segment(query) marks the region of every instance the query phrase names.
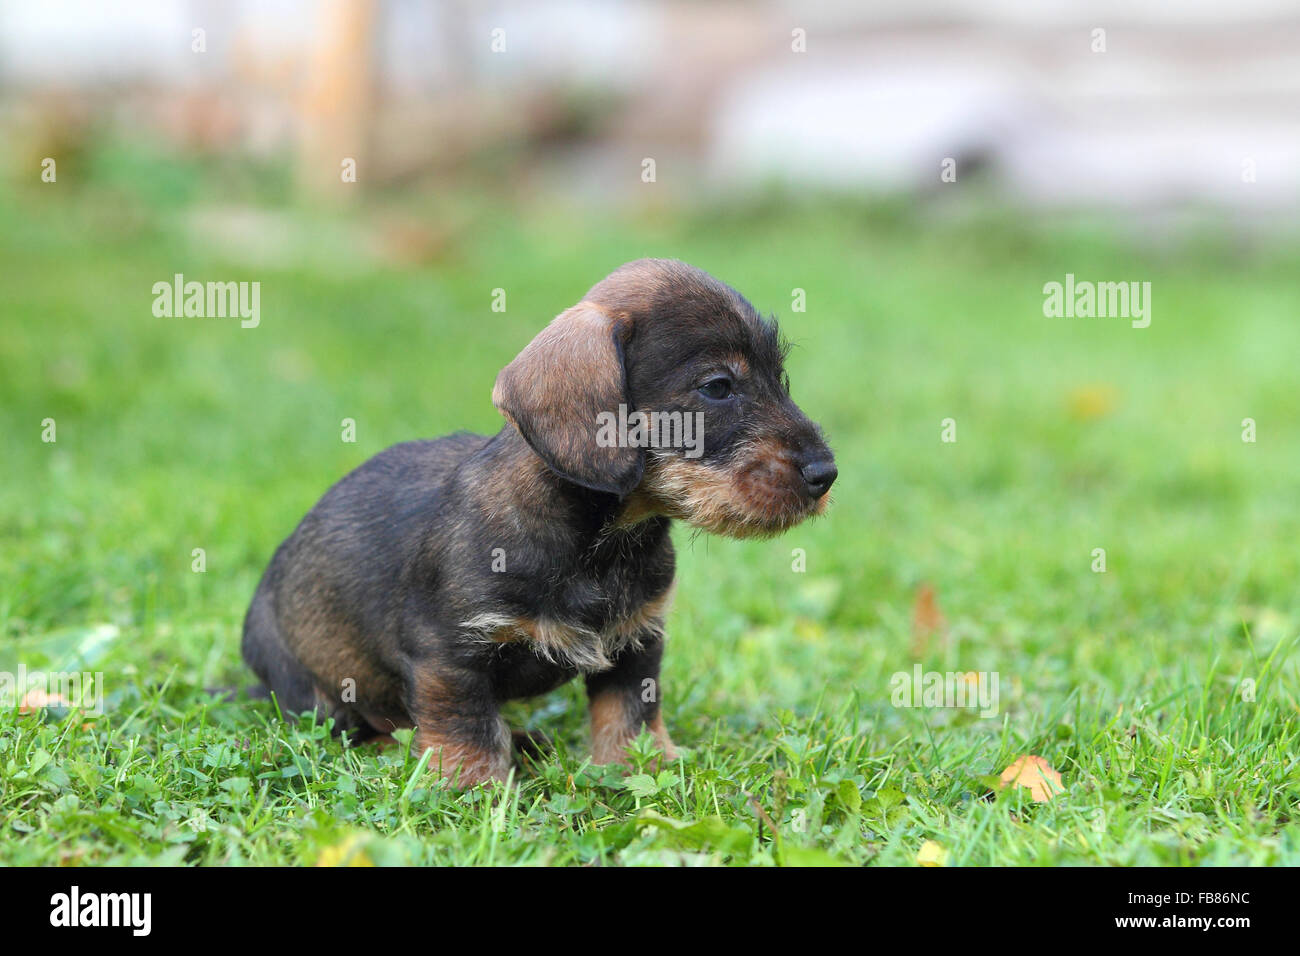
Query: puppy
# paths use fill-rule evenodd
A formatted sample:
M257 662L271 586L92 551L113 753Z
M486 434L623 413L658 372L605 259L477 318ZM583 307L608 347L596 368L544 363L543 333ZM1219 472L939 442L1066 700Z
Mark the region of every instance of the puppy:
M734 290L699 270L678 261L645 259L623 265L548 324L497 377L492 400L507 422L494 437L465 434L399 444L370 459L331 488L278 549L258 586L244 623L242 656L287 711L317 711L357 738L414 726L419 753L432 748L431 765L462 786L506 777L513 739L498 710L504 700L540 695L581 674L589 696L593 758L602 764L626 759L625 745L647 727L668 759L675 753L661 714L658 678L675 569L669 524L677 518L709 532L735 537L772 536L825 509L837 469L820 431L791 400L778 330Z

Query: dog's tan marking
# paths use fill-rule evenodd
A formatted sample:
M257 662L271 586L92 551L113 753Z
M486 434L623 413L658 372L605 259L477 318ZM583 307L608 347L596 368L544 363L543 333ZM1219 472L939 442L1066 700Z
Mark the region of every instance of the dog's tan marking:
M473 786L492 780L505 780L510 770L512 737L504 722L500 720L499 746L485 748L440 735L436 730L417 727L415 738L415 752L422 756L426 750L433 749L428 765L429 769L461 787Z
M729 357L726 363L737 377L744 378L750 374L750 367L748 361L744 355L738 353Z
M473 616L460 624L477 639L494 643L527 642L541 658L552 663L571 666L583 672L597 672L613 667L612 656L624 646L630 646L631 642L621 642L613 631L600 632L551 620L526 618L489 612Z
M740 538L773 536L824 509L825 496L814 503L804 498L798 489L799 478L792 453L777 440L760 439L731 461L722 465L704 464L666 453L650 456L640 490L646 502L638 505L638 514L655 507L668 516L684 520L713 533Z
M592 749L593 761L598 764L627 763L626 747L641 731L642 727L629 712L626 694L615 689L610 689L593 696L590 702ZM654 737L667 760L676 759L677 753L664 725L661 714L657 713L646 726Z
M619 652L638 646L649 633L661 630L675 590L675 585L628 614L612 622L600 631L551 620L527 618L490 612L476 615L460 623L479 640L494 643L528 642L539 656L553 663L569 665L588 673L608 670Z
M615 622L614 630L617 635L631 638L649 631L662 631L664 621L672 605L676 590L675 579L663 593L647 601L634 611Z
M624 500L615 520L615 526L619 528L627 528L653 517L664 514L658 502L651 496L643 492L639 488Z
M493 779L505 780L511 767L512 739L509 728L500 714L467 716L457 708L457 688L436 672L424 671L419 676L419 701L411 714L415 727L414 747L417 758L432 748L428 768L461 787L473 786Z

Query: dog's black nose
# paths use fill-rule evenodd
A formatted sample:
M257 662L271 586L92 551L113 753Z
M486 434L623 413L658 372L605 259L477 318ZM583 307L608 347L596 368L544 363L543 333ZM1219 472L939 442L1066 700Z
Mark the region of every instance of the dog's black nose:
M828 491L838 475L838 471L832 458L826 457L817 459L802 466L801 473L810 494L815 498L820 498Z

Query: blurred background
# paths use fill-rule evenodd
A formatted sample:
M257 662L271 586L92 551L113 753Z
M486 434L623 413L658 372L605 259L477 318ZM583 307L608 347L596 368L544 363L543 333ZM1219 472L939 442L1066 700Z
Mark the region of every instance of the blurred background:
M126 673L173 672L199 685L238 680L237 629L271 551L332 481L393 442L502 424L489 403L492 379L542 325L622 261L648 255L681 257L729 282L784 323L796 400L826 427L841 463L831 516L772 543L683 538L683 585L672 627L692 653L671 659L683 715L759 721L775 706L813 706L820 692L883 699L887 675L917 658L1016 677L1014 708L1059 699L1079 686L1116 692L1206 661L1217 639L1245 654L1242 624L1264 644L1296 631L1300 460L1298 205L1300 201L1300 9L1286 0L1070 3L1065 0L917 0L905 3L545 2L51 0L0 5L0 419L9 438L0 497L0 628L22 643L72 625L112 624ZM1152 282L1152 323L1044 317L1043 286L1068 274L1096 281ZM261 324L154 316L152 285L180 273L190 280L261 283ZM913 600L927 581L946 618L946 641L916 644ZM791 548L807 551L807 573L791 575ZM1107 549L1108 573L1092 573L1095 548ZM40 441L45 419L57 422L57 442ZM944 420L956 422L956 443L940 442Z
M6 4L0 15L0 68L11 94L4 113L9 159L21 168L35 155L63 152L71 179L84 152L107 137L151 144L191 157L227 157L272 164L296 191L322 201L342 201L381 189L446 189L464 177L496 179L503 192L553 191L569 200L606 205L684 202L723 191L737 201L772 183L862 193L933 193L942 159L954 158L962 181L984 177L1012 201L1043 210L1095 205L1132 217L1187 204L1215 204L1237 216L1278 220L1295 211L1300 182L1300 11L1286 0L1073 3L1068 0L919 0L915 3L635 2L470 3L466 0L136 0L55 0L40 4ZM358 160L360 190L338 190L340 155ZM639 165L647 155L657 160L659 189L640 190Z

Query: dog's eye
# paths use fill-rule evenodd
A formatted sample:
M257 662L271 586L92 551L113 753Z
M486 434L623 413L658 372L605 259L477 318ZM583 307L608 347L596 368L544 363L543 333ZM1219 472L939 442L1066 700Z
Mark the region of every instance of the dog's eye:
M715 400L721 400L729 397L732 393L732 383L726 378L720 377L711 380L700 386L699 391L708 398Z

